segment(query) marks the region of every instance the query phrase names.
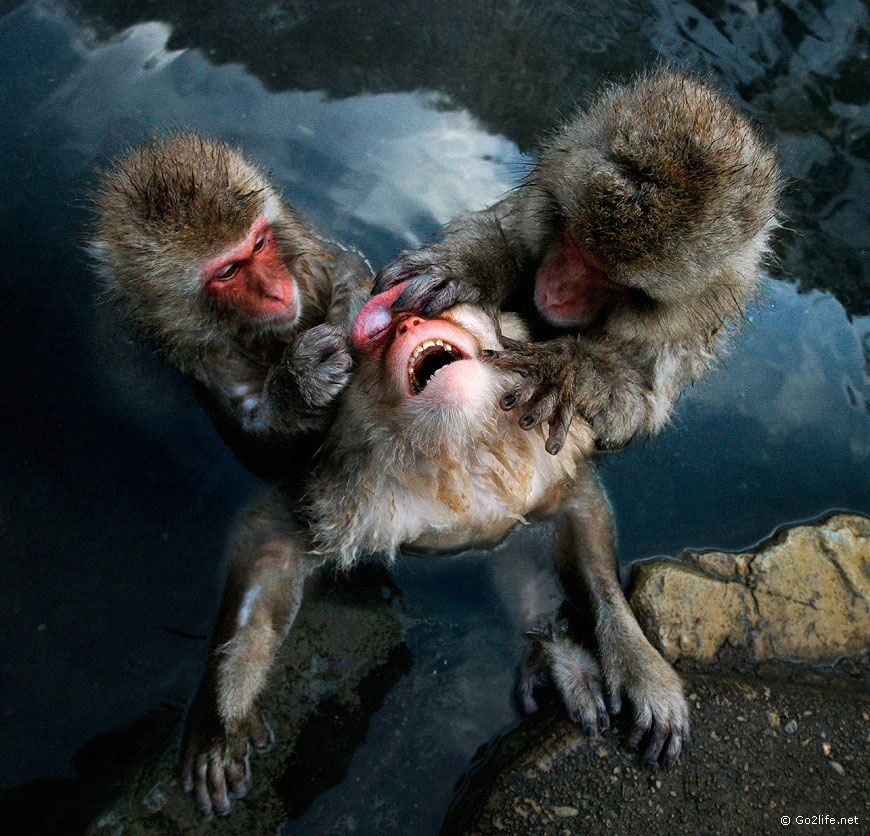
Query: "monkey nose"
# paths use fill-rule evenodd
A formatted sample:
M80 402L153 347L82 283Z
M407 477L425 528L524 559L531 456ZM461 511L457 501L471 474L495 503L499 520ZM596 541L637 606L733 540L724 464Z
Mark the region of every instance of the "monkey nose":
M359 350L363 350L375 343L385 336L394 320L400 314L395 314L392 309L392 304L407 283L403 282L374 297L370 298L360 311L355 320L352 331L352 338L354 346Z

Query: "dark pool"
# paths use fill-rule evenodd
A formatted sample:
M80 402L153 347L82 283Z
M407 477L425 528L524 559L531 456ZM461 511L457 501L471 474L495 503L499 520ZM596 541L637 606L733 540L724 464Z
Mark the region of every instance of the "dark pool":
M781 525L838 508L870 513L870 37L867 5L860 0L539 2L511 0L272 3L46 2L0 2L1 357L0 528L4 585L0 635L0 786L12 794L44 788L48 806L72 777L75 751L96 735L126 726L157 706L187 704L201 672L222 583L221 547L226 530L257 484L224 446L179 378L111 329L81 251L92 166L161 127L191 127L239 143L270 170L290 201L317 226L363 251L377 268L400 247L419 243L457 212L490 204L518 179L534 137L603 78L627 74L661 57L707 71L738 98L776 140L790 184L774 276L723 370L685 395L672 426L658 439L610 456L601 467L615 509L622 561L694 547L747 548ZM404 560L395 573L412 668L386 695L340 784L321 794L283 833L435 834L460 776L479 747L517 719L510 692L521 645L492 571L539 545L535 531L524 531L496 555L457 560Z

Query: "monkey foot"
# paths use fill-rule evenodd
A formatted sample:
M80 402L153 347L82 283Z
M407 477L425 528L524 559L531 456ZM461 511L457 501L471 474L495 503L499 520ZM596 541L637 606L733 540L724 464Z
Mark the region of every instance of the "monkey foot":
M537 694L549 684L554 687L571 720L581 726L587 736L594 737L609 727L609 718L604 699L599 666L592 655L564 635L554 635L552 628L530 634L536 645L521 670L516 692L518 702L525 713L533 713L539 707Z
M182 762L182 786L185 792L193 794L197 808L206 817L216 814L220 816L229 815L234 800L244 797L251 787L250 753L252 748L260 752L267 751L274 744L274 734L259 710L255 707L247 718L236 730L216 729L216 717L206 716L194 704L186 731Z
M674 765L689 737L689 710L680 678L667 662L644 640L644 645L633 648L628 652L612 655L604 662L605 682L611 713L616 714L621 711L624 696L631 705L632 717L627 739L627 750L638 753L640 763L651 767L657 764L666 769Z

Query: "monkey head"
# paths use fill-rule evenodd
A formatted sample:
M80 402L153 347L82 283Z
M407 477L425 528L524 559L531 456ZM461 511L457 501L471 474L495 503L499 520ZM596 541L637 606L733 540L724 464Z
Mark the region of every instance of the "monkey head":
M509 376L483 361L484 352L501 350L502 346L494 321L478 306L460 305L449 309L436 318L393 312L391 305L405 285L401 284L369 300L360 311L354 323L352 338L359 360L348 394L356 403L354 407L380 417L377 423L413 445L432 447L444 442L473 439L498 416L497 402ZM501 325L507 335L518 339L527 337L525 328L514 315L502 314Z
M535 303L542 316L553 325L584 328L620 304L639 306L685 299L715 286L757 281L755 269L775 220L779 181L775 158L745 118L716 91L673 70L661 70L642 77L628 87L612 86L582 117L572 120L546 143L531 181L543 202L538 216L549 232L535 277Z
M280 334L293 330L305 307L309 281L304 257L320 249L307 226L283 203L260 171L237 152L222 143L187 133L160 138L119 158L103 175L96 194L97 218L90 250L110 292L121 300L157 341L170 348L208 342L211 338L248 328L254 333Z

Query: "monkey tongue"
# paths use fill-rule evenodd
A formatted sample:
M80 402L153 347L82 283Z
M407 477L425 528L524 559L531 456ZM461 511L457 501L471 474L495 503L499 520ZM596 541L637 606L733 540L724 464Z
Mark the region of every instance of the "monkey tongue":
M353 324L352 335L353 345L360 351L370 350L385 338L394 320L393 303L407 283L403 282L369 299L358 314Z

